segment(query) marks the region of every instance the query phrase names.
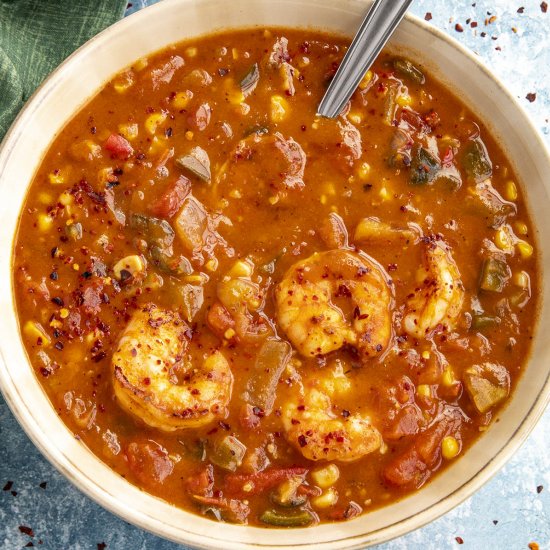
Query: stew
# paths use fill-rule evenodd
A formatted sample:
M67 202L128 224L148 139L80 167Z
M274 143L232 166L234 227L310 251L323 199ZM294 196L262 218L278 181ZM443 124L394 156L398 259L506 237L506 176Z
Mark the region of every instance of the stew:
M79 440L130 482L183 508L218 520L279 527L297 527L350 519L418 490L441 470L465 454L506 403L527 360L536 323L539 271L533 227L517 177L492 135L464 104L413 61L389 51L381 55L337 120L316 117L316 107L349 42L322 32L274 29L227 32L176 45L137 62L111 80L57 135L29 189L14 247L14 276L21 333L31 362L55 409Z

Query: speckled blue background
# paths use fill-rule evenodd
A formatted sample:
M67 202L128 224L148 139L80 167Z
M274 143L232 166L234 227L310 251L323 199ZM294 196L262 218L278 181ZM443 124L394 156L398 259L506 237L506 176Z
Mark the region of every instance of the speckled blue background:
M38 452L23 432L0 396L0 490L0 535L0 548L9 550L33 546L43 549L100 550L139 549L172 550L181 547L144 532L115 517L85 497L58 473ZM436 550L447 548L484 549L528 549L529 542L537 542L542 550L550 547L550 411L547 411L527 441L502 471L471 498L445 516L425 527L377 548L381 550L411 549ZM550 12L544 13L539 0L491 0L459 2L451 0L415 0L411 11L422 19L430 12L432 24L444 30L477 53L514 93L527 110L550 146ZM139 0L128 7L130 13L151 3L155 0ZM19 526L31 527L32 534L21 533ZM534 93L537 99L529 101L526 95ZM477 27L471 27L471 21L477 22ZM493 14L497 19L488 23Z

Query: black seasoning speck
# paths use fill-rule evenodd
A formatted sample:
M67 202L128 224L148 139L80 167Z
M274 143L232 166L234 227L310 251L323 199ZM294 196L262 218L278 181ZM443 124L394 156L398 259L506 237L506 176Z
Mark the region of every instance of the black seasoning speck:
M39 483L39 487L42 489L46 489L47 485L47 482L46 481Z
M547 2L545 2L543 1L540 5L541 10L543 13L547 13L548 6Z
M50 277L51 280L56 281L58 280L58 273L56 271L52 271L54 272L51 272L49 277Z
M536 100L536 93L531 92L527 94L526 97L527 100L532 103L533 102Z
M538 485L536 489L537 490L537 494L540 494L543 490L543 485Z
M3 488L3 491L10 491L13 486L13 481L9 480L11 481L7 481Z

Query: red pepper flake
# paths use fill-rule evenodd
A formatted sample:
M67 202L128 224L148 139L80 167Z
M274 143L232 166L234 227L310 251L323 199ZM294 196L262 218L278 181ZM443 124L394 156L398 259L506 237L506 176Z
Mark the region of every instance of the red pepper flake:
M462 537L458 536L456 537L455 538L456 542L460 545L462 545L464 543L464 539L463 541Z
M105 550L105 549L107 546L107 544L103 542L97 544L97 550Z
M461 33L462 33L464 29L463 28L458 22L455 26L455 31Z
M303 434L298 437L298 442L300 446L301 447L305 447L307 444L307 440L306 438Z
M23 525L19 525L19 527L18 527L20 532L27 535L31 537L34 537L34 533L33 529L27 526Z
M424 19L427 21L428 21L432 20L432 16L431 12L427 12L425 15Z
M30 547L34 547L34 543L31 541L30 541L23 547L27 548Z
M470 23L470 27L473 28L477 28L478 24L477 21L473 21Z
M536 489L537 490L537 494L540 494L543 490L543 485L538 485Z
M547 2L543 1L540 5L541 10L543 13L547 13L548 6Z
M3 486L3 491L10 491L13 486L13 481L7 481L4 487Z
M517 9L517 13L522 14L524 13L524 7L522 7L524 6L520 7Z
M536 100L536 93L531 92L527 94L526 97L527 100L532 103L533 102Z

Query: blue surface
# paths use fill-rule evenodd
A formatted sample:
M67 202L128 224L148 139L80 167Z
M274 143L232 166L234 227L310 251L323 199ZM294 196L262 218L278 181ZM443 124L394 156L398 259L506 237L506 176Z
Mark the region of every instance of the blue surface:
M21 548L31 541L40 549L132 549L174 550L181 547L144 532L111 515L79 492L55 470L38 452L20 428L0 396L0 490L0 543L0 547L9 550ZM472 497L448 514L420 530L380 546L377 550L462 548L469 549L502 548L527 549L530 542L536 541L542 550L550 547L550 412L548 410L523 447L499 474ZM431 23L447 32L477 53L517 96L528 111L550 146L550 12L543 14L538 0L496 0L458 3L451 0L416 0L412 12L423 18L428 11L432 16ZM134 11L154 1L140 0L128 10ZM20 525L32 528L33 537L20 531ZM469 18L479 24L473 29L465 22ZM531 102L526 99L528 93L536 93L536 100ZM493 15L498 16L492 23L484 24ZM457 23L463 28L463 33L454 30ZM456 536L464 541L461 547L456 540ZM516 12L524 4L524 13Z

